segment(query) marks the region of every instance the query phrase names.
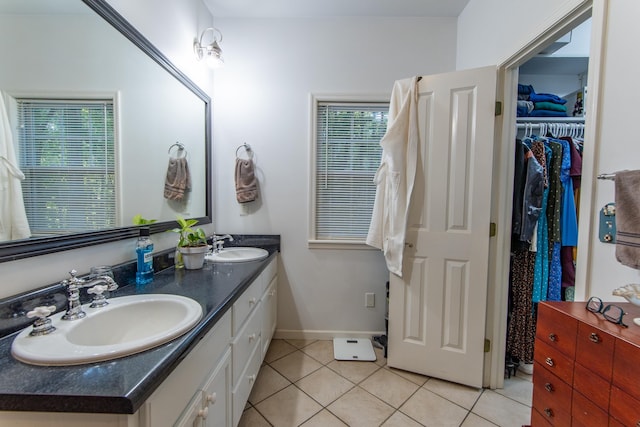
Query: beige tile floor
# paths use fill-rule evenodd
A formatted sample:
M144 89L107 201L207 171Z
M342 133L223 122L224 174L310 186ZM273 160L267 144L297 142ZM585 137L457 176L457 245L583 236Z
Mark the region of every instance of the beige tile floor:
M504 389L494 390L472 388L387 367L382 351L376 348L377 362L334 361L332 341L273 340L267 353L239 425L241 427L341 427L348 426L418 427L422 426L491 427L497 426L514 427L529 424L532 393L531 377L520 372L505 381Z

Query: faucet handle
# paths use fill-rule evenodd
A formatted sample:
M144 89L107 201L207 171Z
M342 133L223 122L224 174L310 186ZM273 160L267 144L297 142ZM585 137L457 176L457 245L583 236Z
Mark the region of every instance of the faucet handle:
M56 308L53 304L52 306L39 306L28 312L27 313L27 317L30 318L37 317L37 318L33 325L33 329L29 335L34 336L46 335L52 332L56 329L52 324L48 316L55 312Z
M83 279L77 277L77 270L73 269L69 272L71 278L63 280L61 283L64 286L70 286L74 285L78 287L84 283Z
M103 293L108 290L111 290L107 284L103 285L97 284L87 290L87 294L93 294L94 296L91 304L90 305L91 308L97 308L106 306L108 303Z

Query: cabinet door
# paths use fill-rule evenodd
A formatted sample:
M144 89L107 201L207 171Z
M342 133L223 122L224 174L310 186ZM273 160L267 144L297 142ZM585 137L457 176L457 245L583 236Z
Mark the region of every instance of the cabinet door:
M206 415L206 411L202 407L202 397L201 393L196 393L174 425L174 427L203 427L203 420Z
M212 375L204 386L202 398L203 410L205 410L205 414L202 425L209 427L232 427L231 398L231 353L229 349L212 373Z

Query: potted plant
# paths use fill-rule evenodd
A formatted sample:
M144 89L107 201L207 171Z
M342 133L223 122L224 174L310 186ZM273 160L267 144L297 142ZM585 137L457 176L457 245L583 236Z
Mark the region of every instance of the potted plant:
M177 222L180 227L169 230L179 234L179 240L177 246L177 252L176 256L180 255L185 268L188 269L199 269L203 266L205 256L209 249L206 238L206 234L202 228L192 228L198 221L194 219L186 220L178 215ZM180 266L180 260L176 260L176 266Z

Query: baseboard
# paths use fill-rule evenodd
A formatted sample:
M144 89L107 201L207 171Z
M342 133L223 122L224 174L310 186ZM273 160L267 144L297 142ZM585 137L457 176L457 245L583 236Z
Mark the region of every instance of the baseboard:
M378 336L386 333L383 331L345 331L341 330L331 331L307 330L296 330L276 329L273 338L278 339L312 340L333 340L333 338L367 338L369 339L373 336Z

